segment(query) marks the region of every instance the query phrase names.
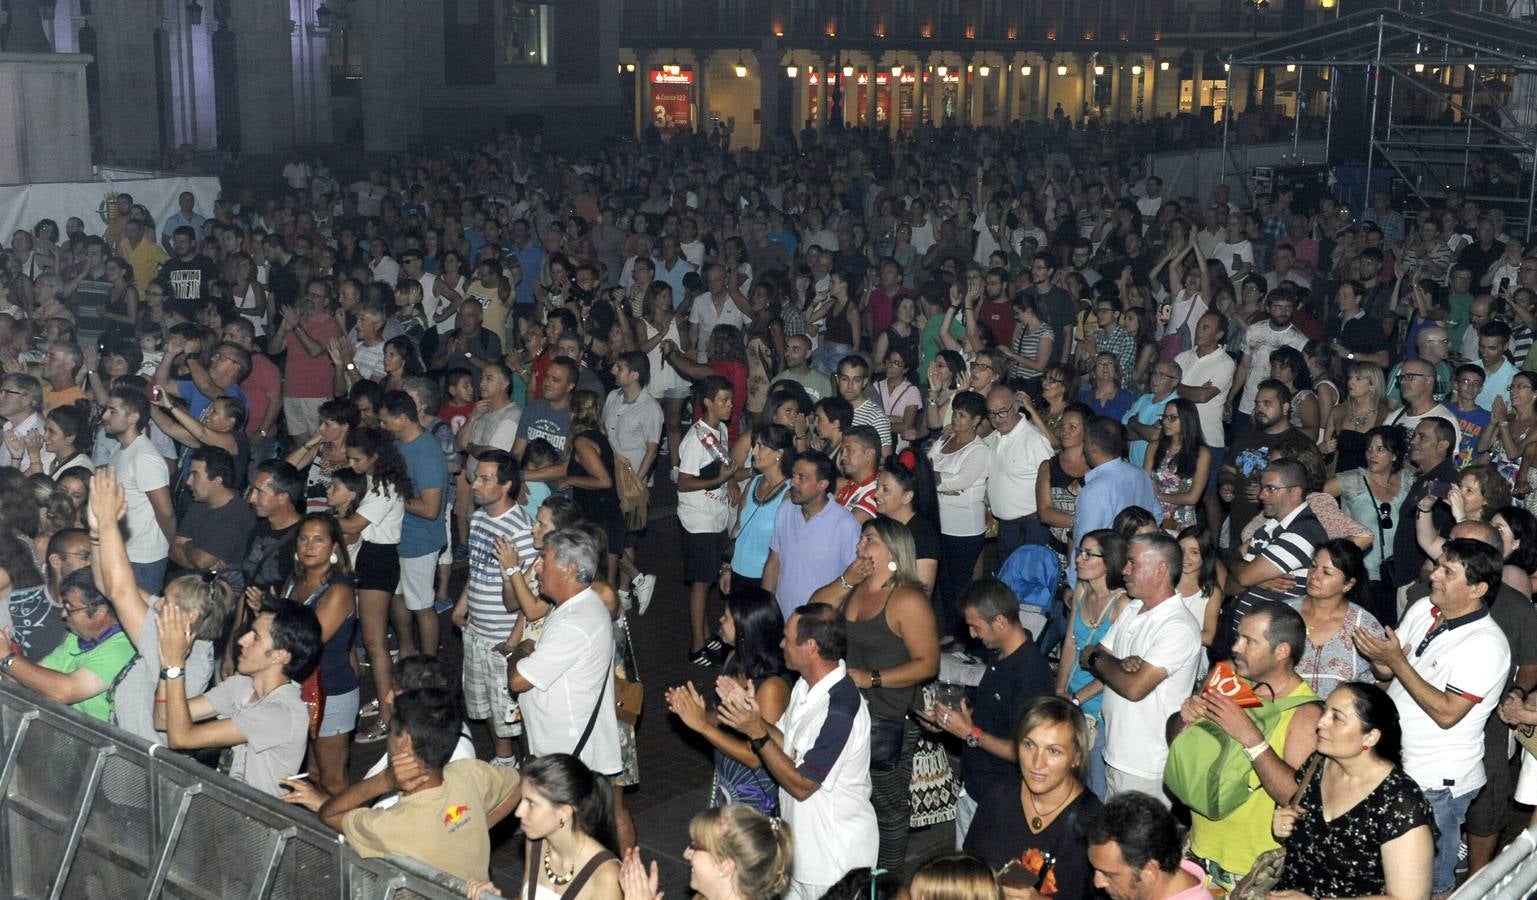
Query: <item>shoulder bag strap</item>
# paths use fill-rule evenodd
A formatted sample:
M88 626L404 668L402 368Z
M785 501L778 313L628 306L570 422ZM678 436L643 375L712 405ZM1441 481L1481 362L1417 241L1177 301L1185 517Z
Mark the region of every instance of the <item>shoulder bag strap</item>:
M600 689L600 693L578 742L572 752L572 756L579 757L594 729L597 717L604 704L608 689L609 682L613 680L611 675L605 678Z
M539 861L542 853L543 839L535 839L529 849L529 862L527 866L525 900L535 900L537 885Z
M1301 780L1288 805L1293 806L1299 805L1303 799L1323 760L1322 754L1315 752L1309 762Z
M562 894L562 898L570 898L574 900L579 896L582 889L599 867L609 861L617 859L608 850L601 850L592 856Z

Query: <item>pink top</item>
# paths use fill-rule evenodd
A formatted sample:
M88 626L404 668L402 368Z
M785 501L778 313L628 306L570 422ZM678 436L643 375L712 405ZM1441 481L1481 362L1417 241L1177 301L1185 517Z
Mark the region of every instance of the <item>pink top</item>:
M330 359L323 349L319 356L310 356L299 338L291 331L285 335L287 353L284 379L288 396L298 398L321 398L330 399L334 394L332 387L333 367ZM323 346L330 340L342 337L342 333L334 318L327 314L304 319L303 325L310 338Z
M249 376L241 384L241 388L246 397L248 412L247 435L255 435L264 420L270 405L269 399L282 389L282 378L276 366L265 356L259 353L251 353L252 368Z
M1206 886L1206 877L1204 871L1195 863L1189 860L1182 860L1180 864L1181 870L1197 878L1199 883L1195 886L1185 890L1168 896L1166 900L1207 900L1213 896L1211 892Z

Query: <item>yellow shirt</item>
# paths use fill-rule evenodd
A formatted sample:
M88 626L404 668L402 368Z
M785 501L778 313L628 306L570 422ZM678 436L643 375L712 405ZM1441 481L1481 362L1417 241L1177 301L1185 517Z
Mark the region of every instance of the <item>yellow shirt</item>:
M140 242L136 248L126 239L120 241L117 248L118 254L132 266L135 286L142 295L158 272L160 264L170 257L162 247L146 236Z
M1257 772L1251 771L1249 779L1250 795L1243 805L1222 820L1212 820L1191 812L1190 849L1196 856L1215 862L1228 872L1240 876L1249 873L1260 854L1279 846L1271 834L1272 818L1277 804L1262 785ZM1266 742L1277 755L1282 755L1293 718L1298 707L1282 713L1271 733L1266 736ZM1287 696L1317 699L1316 694L1304 681Z

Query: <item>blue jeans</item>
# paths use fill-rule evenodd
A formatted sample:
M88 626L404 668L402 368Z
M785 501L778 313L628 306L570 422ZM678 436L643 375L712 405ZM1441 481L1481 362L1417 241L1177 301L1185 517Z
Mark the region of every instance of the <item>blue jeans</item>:
M1431 808L1436 829L1433 871L1432 895L1450 892L1456 885L1455 873L1462 826L1468 808L1478 791L1470 791L1459 797L1453 797L1449 788L1439 788L1423 792Z
M130 563L136 584L142 590L154 595L159 595L163 588L168 559L163 558L157 561L148 563Z
M853 352L853 346L846 344L829 342L825 344L814 353L810 363L813 369L830 377L835 377L839 362Z
M1106 729L1104 719L1099 718L1095 739L1091 747L1084 773L1084 783L1087 788L1102 800L1108 798L1108 783L1104 753L1106 745Z

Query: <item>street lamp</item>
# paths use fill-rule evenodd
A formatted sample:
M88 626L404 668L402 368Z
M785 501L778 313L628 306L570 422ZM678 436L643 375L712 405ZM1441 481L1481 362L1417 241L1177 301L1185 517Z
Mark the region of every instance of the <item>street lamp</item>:
M191 0L186 7L188 21L190 25L195 26L201 25L203 20L203 6L196 0Z

